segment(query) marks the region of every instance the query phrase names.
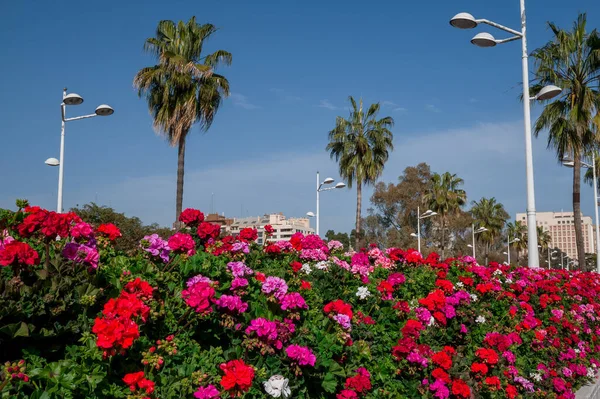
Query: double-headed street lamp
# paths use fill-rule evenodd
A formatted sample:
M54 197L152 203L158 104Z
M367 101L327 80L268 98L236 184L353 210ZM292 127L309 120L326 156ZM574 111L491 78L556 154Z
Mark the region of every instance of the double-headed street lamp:
M417 215L418 219L417 228L417 233L411 233L411 237L416 237L418 241L418 252L421 253L421 220L424 219L437 215L437 213L431 210L427 210L422 215L420 212L420 207L417 207Z
M84 100L80 95L73 93L67 94L67 88L63 88L63 100L61 104L61 117L62 121L61 126L60 157L60 159L52 158L47 159L45 163L50 166L59 166L58 194L57 205L57 213L62 213L63 203L63 188L64 166L64 150L65 128L65 123L78 120L100 116L108 116L114 113L113 108L108 105L104 104L97 107L94 114L85 115L71 118L66 118L66 105L80 105Z
M526 169L527 191L527 214L528 236L528 267L539 267L539 255L536 249L537 243L536 218L534 184L531 127L530 100L536 100L542 101L551 99L560 93L561 89L552 85L544 87L536 96L530 98L529 89L528 54L527 52L526 31L525 0L520 0L521 22L521 31L515 30L486 19L476 19L469 13L459 13L450 20L451 26L461 29L471 29L476 27L480 24L486 24L512 34L509 38L499 40L494 38L491 34L483 32L474 36L470 42L479 47L493 47L497 45L521 39L522 43L522 75L525 134Z
M320 198L319 200L320 192L325 191L336 189L340 189L346 187L345 183L341 182L337 183L334 187L323 188L324 185L328 185L334 183L334 178L327 177L323 182L320 181L319 172L317 171L316 177L317 175L316 194L316 235L319 236L319 227L320 223L319 214L320 216L319 210ZM306 214L311 218L311 215ZM313 212L308 212L311 213Z
M473 223L472 225L472 245L469 245L473 248L472 249L473 258L476 258L476 252L475 235L478 234L479 234L488 230L486 227L481 227L477 229L475 229L475 225Z
M520 240L519 238L515 238L512 240L510 239L510 235L508 236L507 245L507 252L506 252L508 256L508 263L510 266L510 244L517 242L520 242Z
M600 250L599 246L600 242L600 228L599 224L598 201L598 191L596 171L596 165L595 161L596 155L595 150L592 155L592 164L587 163L582 161L580 166L587 168L592 168L593 174L594 205L596 226L596 243L595 241L596 253L597 273L600 273ZM562 165L572 168L574 167L574 160L566 158L563 158Z

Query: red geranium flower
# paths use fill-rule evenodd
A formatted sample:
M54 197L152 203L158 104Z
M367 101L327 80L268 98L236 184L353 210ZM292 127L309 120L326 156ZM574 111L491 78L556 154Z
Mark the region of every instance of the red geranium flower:
M359 393L365 392L371 389L370 373L364 368L362 367L356 370L357 374L354 376L346 379L345 388L347 389L351 389Z
M432 375L436 380L439 379L443 381L447 384L449 384L451 380L449 374L441 368L437 368L433 370Z
M336 395L336 399L357 399L358 397L358 395L354 391L346 389L345 389Z
M211 238L214 239L218 238L220 231L220 225L206 222L203 222L198 226L197 233L200 239L207 240Z
M479 373L483 375L486 375L488 372L488 366L482 363L475 363L477 362L473 363L471 367L471 371L474 373Z
M295 274L296 273L302 268L302 263L301 263L297 261L292 261L290 265Z
M452 366L452 360L446 352L442 351L435 353L432 357L432 361L444 369L447 370Z
M423 325L418 321L413 319L409 319L401 330L404 337L417 338L420 336L420 332L423 328Z
M18 227L18 231L21 236L25 237L29 237L39 229L46 218L48 214L48 211L36 206L34 207L29 207L25 208L25 212L29 213Z
M270 225L265 225L264 227L264 231L270 236L272 233L273 235L274 230L272 226Z
M312 287L311 283L307 281L302 280L300 289L305 290L310 290Z
M118 227L111 223L107 223L105 224L101 224L96 230L96 232L109 238L109 240L113 241L117 238L123 236L118 228Z
M260 272L256 272L255 275L255 279L260 282L264 282L266 279L266 275Z
M0 266L11 266L24 265L31 266L39 264L39 256L37 252L26 243L17 241L13 241L4 245L4 249L0 250Z
M479 348L475 353L479 358L489 365L493 365L497 364L499 358L497 353L494 350L485 348Z
M459 379L453 381L452 386L452 394L456 396L459 396L465 398L469 398L471 394L470 388L469 387L463 380Z
M243 392L248 391L252 385L255 372L251 366L245 364L243 360L232 360L228 362L221 364L220 369L225 373L220 382L224 389L228 390L232 394L236 391Z
M248 242L252 242L258 239L258 234L257 229L249 228L249 227L241 230L238 236L238 239L242 241Z
M329 303L324 307L324 312L327 314L331 313L338 314L342 314L346 315L351 318L353 317L352 306L339 299Z
M490 388L497 390L501 389L501 384L499 378L496 376L490 376L492 377L488 377L485 379L485 383L490 386Z
M508 383L505 390L508 398L510 399L514 399L518 394L516 387Z
M145 372L141 371L139 372L126 374L123 378L123 380L129 387L131 391L135 391L137 383L143 379L144 377L144 373Z
M193 227L204 221L204 215L201 211L191 208L187 208L179 215L179 220L188 226Z

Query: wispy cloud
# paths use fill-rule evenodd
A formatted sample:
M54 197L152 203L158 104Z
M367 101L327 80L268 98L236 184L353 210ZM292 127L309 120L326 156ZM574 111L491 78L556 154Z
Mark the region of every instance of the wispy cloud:
M399 104L396 103L392 101L384 100L386 101L382 101L381 104L384 107L399 107Z
M330 102L329 100L325 99L321 100L320 99L319 107L324 108L331 110L336 110L340 108L338 107L337 107Z
M257 109L261 107L260 106L250 103L247 97L241 94L237 93L232 93L231 92L230 97L235 105L243 108L249 110Z
M441 111L438 107L432 104L427 104L426 106L425 104L425 109L431 112L438 113L442 112Z
M393 111L396 112L406 112L407 110L406 108L402 107L396 107L398 108L394 108Z
M281 101L286 102L292 102L301 101L302 99L301 97L289 94L283 89L279 88L272 88L271 87L270 92L275 93L275 94Z

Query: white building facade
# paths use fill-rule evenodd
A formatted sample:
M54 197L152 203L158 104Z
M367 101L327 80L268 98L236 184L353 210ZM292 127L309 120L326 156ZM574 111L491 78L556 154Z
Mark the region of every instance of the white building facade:
M549 232L551 237L551 248L558 248L572 258L577 258L577 252L575 236L574 216L574 212L537 212L536 217L537 225L542 227L544 230ZM595 236L592 218L587 216L582 216L584 247L586 253L595 253ZM526 213L518 213L516 216L516 221L520 221L522 224L527 225L527 218Z
M264 226L271 225L274 231L269 241L289 240L293 234L299 232L306 235L310 234L314 234L314 229L310 228L309 218L287 218L281 213L276 214L269 214L257 217L235 218L230 226L226 226L229 234L236 235L244 228L254 228L258 230L258 236L257 243L262 245L265 241Z

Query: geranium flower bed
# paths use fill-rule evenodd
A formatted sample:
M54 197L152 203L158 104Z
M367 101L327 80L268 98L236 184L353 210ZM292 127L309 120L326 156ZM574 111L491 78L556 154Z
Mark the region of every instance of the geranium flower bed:
M8 359L0 383L2 395L18 398L80 397L93 398L185 398L268 397L319 398L516 398L520 397L573 398L576 390L596 377L600 358L598 354L600 280L597 274L508 267L496 264L480 267L471 257L441 260L434 253L425 259L415 250L367 248L358 252L345 252L338 242L323 242L319 237L296 234L290 242L271 242L262 247L255 245L256 230L246 229L237 237L218 237L219 228L205 222L201 212L187 209L181 216L187 227L169 237L148 236L141 242L138 256L127 257L114 253L111 245L120 235L116 226L87 226L74 215L64 216L30 207L10 216L0 246L5 307L17 302L14 279L24 282L22 287L35 287L36 281L52 271L48 265L60 263L80 271L99 290L97 295L76 295L77 303L88 301L75 339L49 354L20 341L21 357ZM17 340L3 335L0 345L9 345Z

